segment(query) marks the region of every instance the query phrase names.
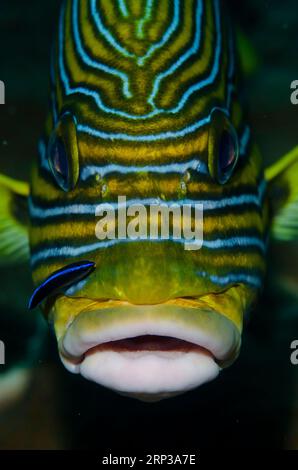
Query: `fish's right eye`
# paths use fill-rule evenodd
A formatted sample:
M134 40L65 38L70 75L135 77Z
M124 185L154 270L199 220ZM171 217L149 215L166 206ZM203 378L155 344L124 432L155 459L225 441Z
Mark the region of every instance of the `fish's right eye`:
M211 115L211 121L208 139L208 165L210 174L216 182L222 185L228 182L233 174L235 167L236 167L239 155L239 145L237 133L232 124L224 112L218 109L214 109Z
M232 128L228 130L227 129L223 130L220 140L218 152L218 159L217 178L220 183L223 184L228 181L233 172L238 159L239 153L239 146L237 136L234 130Z
M62 190L67 192L74 188L77 182L79 174L79 167L78 150L76 134L76 127L74 118L70 113L66 113L59 121L49 140L47 152L49 164L53 175L57 184Z

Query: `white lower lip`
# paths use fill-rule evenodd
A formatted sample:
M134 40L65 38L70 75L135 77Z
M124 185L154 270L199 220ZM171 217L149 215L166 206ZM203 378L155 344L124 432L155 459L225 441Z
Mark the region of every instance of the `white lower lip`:
M139 394L174 394L183 391L188 391L216 378L220 370L219 367L211 356L196 352L189 353L175 352L158 352L154 351L134 352L125 352L101 351L86 356L78 366L77 372L87 379L94 381L104 386L120 392ZM64 365L68 368L69 363L63 358Z
M113 321L102 324L100 319L101 313L92 312L93 316L90 322L90 312L82 313L75 319L59 342L60 355L63 363L70 372L79 373L85 378L122 393L144 395L171 395L188 391L216 378L220 371L217 361L225 361L235 352L240 341L240 335L231 322L223 316L208 312L208 319L207 314L198 312L199 324L195 327L168 317L162 318L157 322L146 314L146 307L138 307L142 313L135 318L133 322L126 323L120 315L118 321ZM151 335L164 336L181 339L202 347L207 351L192 350L188 352L176 351L130 351L94 350L90 355L89 350L101 344L144 335Z

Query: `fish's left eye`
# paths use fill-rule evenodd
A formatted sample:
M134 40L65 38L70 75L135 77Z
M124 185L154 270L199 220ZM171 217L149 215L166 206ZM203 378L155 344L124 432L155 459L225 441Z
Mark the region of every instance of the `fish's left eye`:
M48 162L55 180L59 187L65 191L68 191L74 188L77 182L79 174L78 148L76 134L76 127L74 119L70 113L66 113L60 119L49 140L48 147Z
M211 122L211 126L209 134L208 151L209 154L208 161L209 170L212 177L220 184L225 184L231 177L238 160L239 154L239 146L237 133L225 114L218 110L212 113Z
M66 152L65 146L63 140L57 136L53 136L52 140L49 145L48 155L50 167L54 176L56 181L61 188L66 191L69 189L69 167Z

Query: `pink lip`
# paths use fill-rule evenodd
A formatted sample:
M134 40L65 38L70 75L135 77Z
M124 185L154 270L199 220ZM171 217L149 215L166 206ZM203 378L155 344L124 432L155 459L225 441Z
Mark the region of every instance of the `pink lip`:
M212 353L205 348L193 343L181 339L164 336L152 335L143 335L138 337L127 338L120 340L112 341L100 344L86 351L85 356L90 355L96 352L104 351L125 352L155 351L176 352L182 352L186 353L191 352L197 352L204 353L212 357Z

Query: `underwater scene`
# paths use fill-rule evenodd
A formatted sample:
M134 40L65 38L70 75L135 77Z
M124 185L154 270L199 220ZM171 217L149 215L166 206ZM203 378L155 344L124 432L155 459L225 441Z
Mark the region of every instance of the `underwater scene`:
M124 448L126 457L152 449L158 454L189 454L184 463L195 463L195 454L204 449L251 449L298 450L298 26L297 3L293 0L83 0L1 0L0 17L0 450L89 450L107 456L103 464L137 465L133 460L117 460L116 451ZM173 464L169 456L161 463L158 459L147 464Z

